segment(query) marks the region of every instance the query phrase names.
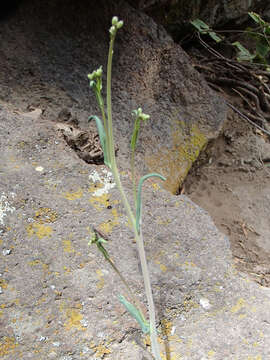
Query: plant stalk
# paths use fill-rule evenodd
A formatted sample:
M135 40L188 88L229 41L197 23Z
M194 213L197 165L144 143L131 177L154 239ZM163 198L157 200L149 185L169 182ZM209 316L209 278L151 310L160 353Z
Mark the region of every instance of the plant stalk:
M137 209L137 194L136 187L135 170L135 151L136 150L132 149L131 156L131 173L133 189L134 207L136 211Z
M124 206L133 229L141 264L144 283L145 289L148 305L150 325L150 335L152 350L154 356L156 360L161 360L161 357L157 338L157 334L155 320L155 310L151 287L150 279L143 242L142 235L139 235L136 226L136 221L133 213L130 206L123 188L121 182L118 169L116 164L114 147L114 143L112 121L111 89L112 58L113 56L113 48L115 37L115 33L111 38L110 43L108 59L107 70L107 106L108 128L108 142L109 154L111 165L111 170L113 174L116 184L120 192L122 200Z

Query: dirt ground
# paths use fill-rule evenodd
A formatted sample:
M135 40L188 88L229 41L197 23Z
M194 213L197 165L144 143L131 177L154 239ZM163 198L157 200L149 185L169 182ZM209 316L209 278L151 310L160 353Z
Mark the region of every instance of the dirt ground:
M187 195L194 201L209 212L218 228L229 237L236 267L240 270L249 273L254 280L264 286L270 286L270 173L270 149L269 138L259 130L249 124L230 109L227 122L220 137L209 146L197 162L188 176L181 191Z

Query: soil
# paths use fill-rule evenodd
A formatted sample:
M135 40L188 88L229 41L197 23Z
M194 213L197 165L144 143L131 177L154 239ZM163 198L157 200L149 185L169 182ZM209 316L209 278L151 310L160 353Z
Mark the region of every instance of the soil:
M186 179L180 192L187 195L196 203L209 212L217 227L229 237L236 268L249 274L252 279L264 286L270 286L270 173L269 159L270 151L269 137L249 124L238 115L230 110L227 122L220 137L212 143L200 157Z

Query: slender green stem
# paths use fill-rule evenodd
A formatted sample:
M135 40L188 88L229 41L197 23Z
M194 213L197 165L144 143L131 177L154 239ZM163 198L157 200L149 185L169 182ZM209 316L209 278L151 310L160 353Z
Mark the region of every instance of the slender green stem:
M155 314L155 308L153 299L151 286L149 273L147 263L144 247L142 233L138 234L136 227L136 223L135 218L132 212L124 191L116 168L113 165L112 172L114 176L116 184L120 192L124 206L128 215L128 217L132 225L135 236L136 243L140 259L143 277L146 296L148 304L149 315L150 329L150 336L152 347L152 351L154 355L156 360L161 360L159 345L157 340L157 336Z
M115 34L111 36L108 59L107 70L107 105L108 127L108 147L110 156L111 166L111 170L113 174L116 184L120 192L123 203L134 232L138 251L140 259L142 270L146 295L148 304L150 325L150 335L152 347L152 351L154 355L156 360L161 360L159 345L157 339L157 334L155 320L155 310L152 293L149 273L146 258L142 236L138 234L136 226L136 221L133 213L130 206L123 188L121 182L115 159L114 143L112 121L111 89L111 77L112 67L113 47L115 38Z
M132 149L131 156L131 173L133 189L133 193L134 203L135 211L137 211L137 194L136 187L135 170L135 151L136 150Z
M108 131L107 120L105 113L104 104L101 94L99 94L100 99L101 99L99 104L102 115L102 116L104 127L105 132L106 136L108 135Z
M114 140L113 135L112 114L111 92L111 81L112 65L113 49L115 37L115 35L111 36L109 51L107 67L107 106L108 132L108 150L111 164L115 166L116 167L115 155Z

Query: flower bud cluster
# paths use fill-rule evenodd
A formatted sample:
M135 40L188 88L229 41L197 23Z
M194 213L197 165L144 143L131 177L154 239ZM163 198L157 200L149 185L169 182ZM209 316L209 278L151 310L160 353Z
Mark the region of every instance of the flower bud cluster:
M142 108L138 108L138 109L133 111L132 113L134 114L136 118L139 118L144 121L148 120L150 117L150 115L146 114L145 115L142 111Z
M112 25L110 29L109 30L109 31L112 37L113 36L116 34L117 30L121 28L123 26L123 22L121 19L119 22L118 17L114 16L112 19Z
M102 66L101 66L96 70L95 70L90 74L88 74L88 77L90 81L90 87L92 87L96 84L96 80L99 83L101 79L102 75Z

